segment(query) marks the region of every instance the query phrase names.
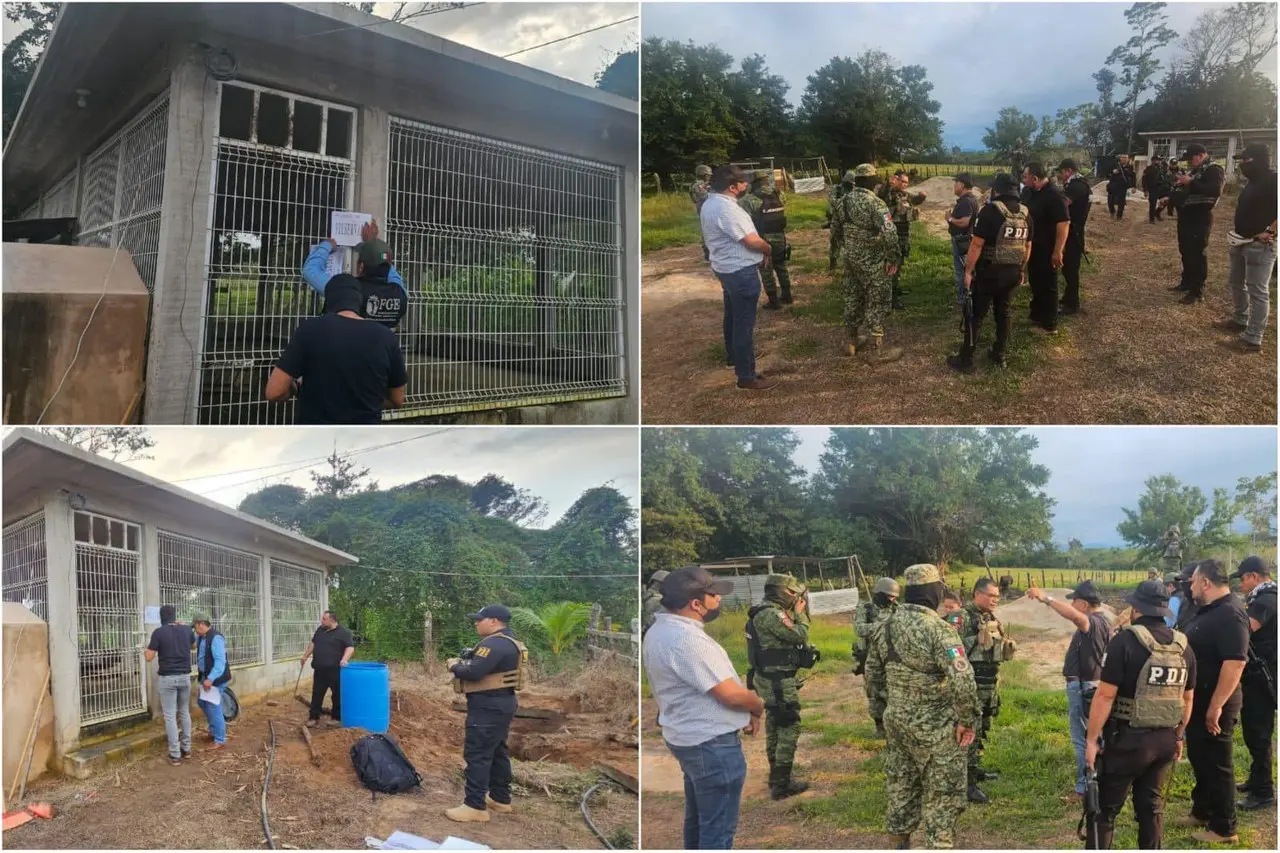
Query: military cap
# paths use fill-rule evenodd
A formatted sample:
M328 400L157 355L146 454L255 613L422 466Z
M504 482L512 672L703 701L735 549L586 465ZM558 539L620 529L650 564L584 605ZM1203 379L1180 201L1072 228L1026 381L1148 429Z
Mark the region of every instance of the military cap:
M753 173L753 181L762 181L770 179L772 176L772 171L768 169L756 169Z
M789 574L772 573L767 576L765 582L765 587L780 587L794 593L800 594L806 591L806 587L800 580Z
M698 165L695 169L695 176L701 178L709 178L712 174L712 169L706 165Z
M853 171L855 177L871 177L877 175L876 167L872 164L868 163L864 163L855 167Z
M897 597L900 593L900 586L894 578L885 576L878 579L873 588L873 594L885 594Z
M942 582L941 574L936 566L931 564L915 564L907 568L904 573L904 581L906 586L918 586Z
M669 572L665 570L657 570L649 577L649 582L651 585L660 584L668 576Z
M1180 575L1176 572L1168 572L1164 574L1162 579L1165 584L1177 584L1180 580Z

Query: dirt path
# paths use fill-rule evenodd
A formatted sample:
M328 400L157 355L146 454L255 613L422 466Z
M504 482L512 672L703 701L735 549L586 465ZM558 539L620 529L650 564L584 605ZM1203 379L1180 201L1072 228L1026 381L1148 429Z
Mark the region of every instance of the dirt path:
M1220 204L1211 241L1209 286L1203 305L1182 307L1167 289L1180 273L1174 222L1146 223L1144 206L1131 204L1125 221L1111 221L1104 206L1094 206L1086 236L1094 266L1085 265L1084 314L1064 323L1058 335L1024 356L1032 363L1019 367L1020 355L1035 332L1027 325L1025 288L1015 306L1010 370L1002 374L956 375L943 362L959 343L957 320L913 322L910 316L889 323L889 338L907 350L901 362L872 367L841 356L844 330L811 317L813 302L832 299L825 263L827 231L813 229L792 234L797 310L759 313L756 340L759 370L781 381L768 393L739 393L730 373L711 356L721 339L721 290L694 245L647 253L643 259L643 402L645 423L686 424L717 423L755 424L938 423L974 424L1079 423L1274 423L1276 415L1276 337L1273 311L1262 354L1245 354L1228 348L1233 335L1213 327L1230 313L1225 237L1234 214L1234 198ZM951 280L941 271L936 289L909 295L907 316L923 300L946 300ZM926 232L938 233L943 207L932 199L921 216ZM988 319L983 347L992 334Z
M348 749L364 731L318 729L315 738L321 765L315 768L299 733L307 709L284 699L277 707L249 706L233 727L228 750L211 754L198 751L206 742L197 734L195 759L172 768L164 756L150 756L84 782L45 778L37 783L31 797L53 803L58 813L53 821L38 821L5 834L5 847L32 849L136 848L149 849L264 849L259 807L270 718L275 720L277 748L268 795L269 823L281 849L364 849L366 836L384 838L398 829L439 841L452 834L499 848L602 848L577 809L593 761L610 760L634 773L637 752L608 731L616 727L602 714L569 714L552 721L517 719L509 742L515 753L549 760L516 762L515 813L494 816L488 824L456 824L443 816L443 811L462 802L461 753L464 715L451 709L449 699L392 692L392 732L423 778L421 791L374 798L357 782ZM592 796L591 817L606 835L621 828L638 836L637 797L605 790ZM521 703L555 710L559 705L554 696L542 696Z

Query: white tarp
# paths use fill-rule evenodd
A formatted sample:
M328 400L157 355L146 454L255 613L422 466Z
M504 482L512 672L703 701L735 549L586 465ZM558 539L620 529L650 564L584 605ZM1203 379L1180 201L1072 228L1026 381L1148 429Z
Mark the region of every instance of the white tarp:
M825 192L827 185L825 177L814 177L812 178L798 178L794 179L795 189L795 194L811 194Z

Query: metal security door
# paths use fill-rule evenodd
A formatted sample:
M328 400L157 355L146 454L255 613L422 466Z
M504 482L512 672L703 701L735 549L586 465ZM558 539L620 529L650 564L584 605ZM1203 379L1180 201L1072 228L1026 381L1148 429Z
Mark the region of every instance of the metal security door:
M203 298L200 370L195 400L196 421L203 424L292 424L295 405L266 403L263 393L270 370L302 320L318 315L322 299L303 282L300 269L312 247L329 236L331 211L351 209L354 191L355 114L351 109L274 90L238 83L223 83L219 91L219 126L212 172L207 248L206 285Z
M81 726L85 726L146 712L146 683L143 650L146 641L141 600L140 528L134 524L94 513L74 512L74 518L81 709Z

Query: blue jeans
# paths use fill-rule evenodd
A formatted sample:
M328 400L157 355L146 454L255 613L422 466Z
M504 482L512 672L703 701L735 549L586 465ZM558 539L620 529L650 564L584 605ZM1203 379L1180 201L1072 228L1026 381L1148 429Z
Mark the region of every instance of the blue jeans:
M742 792L745 782L747 766L737 731L718 736L693 747L679 747L666 744L679 763L684 774L685 815L683 835L684 849L731 849L736 831Z
M1085 756L1088 722L1084 715L1084 704L1082 688L1089 687L1096 690L1097 682L1068 681L1066 685L1071 739L1076 759L1076 774L1075 791L1080 794L1085 794L1085 777L1086 769Z
M956 240L953 236L951 241L953 258L953 267L954 271L957 296L957 304L964 304L964 275L967 253L967 249L962 254Z
M162 709L162 714L165 724L169 756L174 759L180 758L181 754L191 752L191 718L190 711L191 679L188 674L181 675L159 675L157 681L157 687Z
M211 736L215 744L224 744L226 740L226 722L221 704L214 704L198 699L198 704L204 713L208 723Z
M724 310L723 325L724 344L727 360L733 364L737 378L740 382L756 379L753 336L760 290L760 279L757 267L753 265L727 274L715 273L722 285Z

